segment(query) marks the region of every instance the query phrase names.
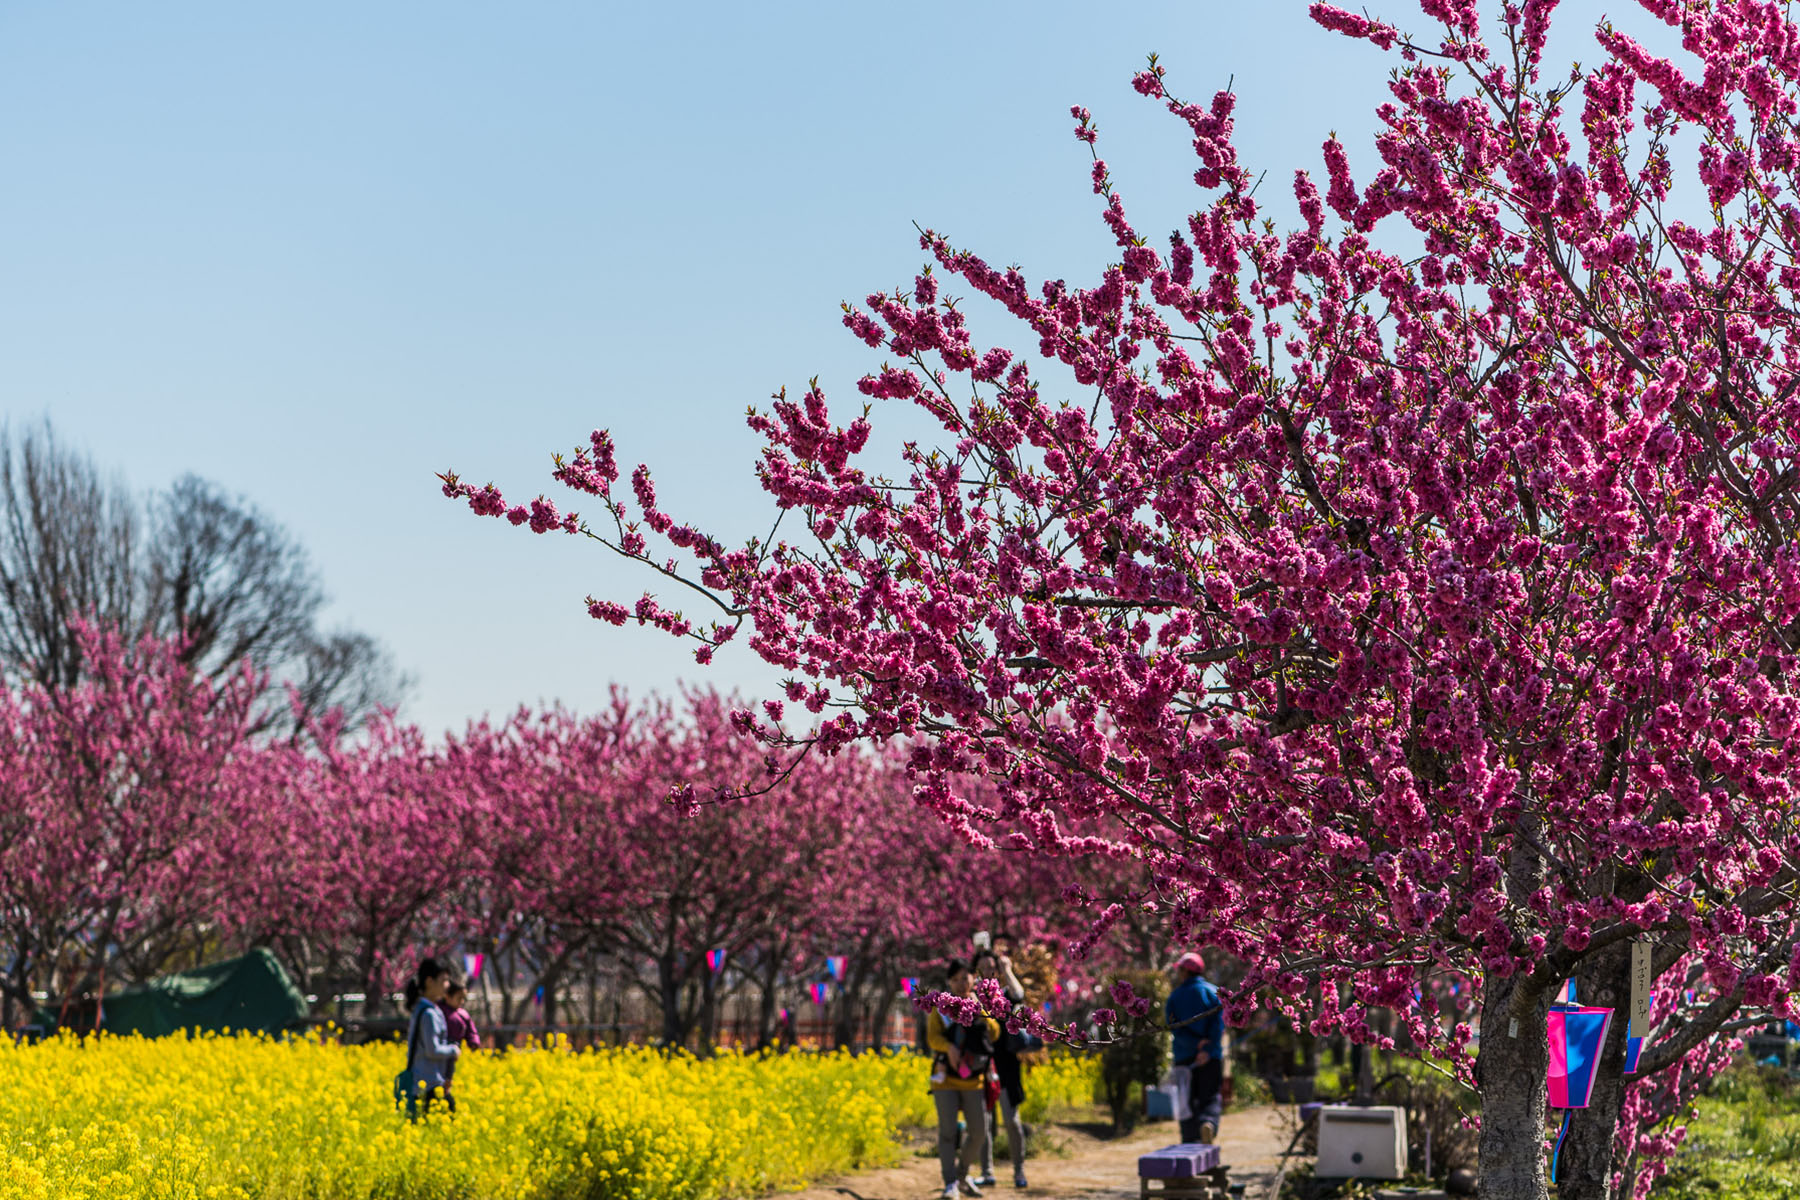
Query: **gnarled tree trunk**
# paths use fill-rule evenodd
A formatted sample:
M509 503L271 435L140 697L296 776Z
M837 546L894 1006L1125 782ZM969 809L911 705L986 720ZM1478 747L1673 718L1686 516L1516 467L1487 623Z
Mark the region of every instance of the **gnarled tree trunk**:
M1484 984L1481 1036L1476 1072L1482 1103L1482 1124L1479 1144L1481 1200L1548 1200L1545 1150L1548 1056L1547 1013L1553 989L1527 974L1490 974ZM1518 817L1507 861L1506 889L1509 899L1522 911L1545 878L1545 862L1536 849L1541 843L1542 825L1534 815Z
M1524 1005L1524 1014L1514 1017L1513 995L1528 982L1517 977L1490 978L1485 989L1477 1076L1482 1102L1482 1123L1479 1147L1481 1200L1548 1200L1545 1151L1548 1056L1546 1002L1542 997Z

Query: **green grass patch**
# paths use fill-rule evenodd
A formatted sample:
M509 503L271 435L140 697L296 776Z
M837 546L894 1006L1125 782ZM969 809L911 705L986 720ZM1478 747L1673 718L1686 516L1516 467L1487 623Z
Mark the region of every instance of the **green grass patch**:
M1688 1124L1687 1138L1657 1190L1658 1200L1791 1200L1800 1194L1800 1082L1779 1069L1745 1064L1721 1074L1696 1104L1697 1114Z

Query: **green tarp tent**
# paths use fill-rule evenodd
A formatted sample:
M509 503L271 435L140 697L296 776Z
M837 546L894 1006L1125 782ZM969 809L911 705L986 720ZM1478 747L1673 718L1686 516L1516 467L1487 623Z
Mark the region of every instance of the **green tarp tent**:
M156 979L145 985L105 996L103 1029L109 1033L160 1036L185 1030L200 1031L244 1030L276 1033L308 1018L310 1007L276 958L266 949L259 948L245 955Z

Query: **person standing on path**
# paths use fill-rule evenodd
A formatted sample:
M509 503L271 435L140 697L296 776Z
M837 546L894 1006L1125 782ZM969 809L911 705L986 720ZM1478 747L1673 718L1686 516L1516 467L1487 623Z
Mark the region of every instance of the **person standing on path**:
M1188 1113L1180 1120L1180 1133L1183 1143L1210 1143L1217 1137L1222 1111L1221 1088L1223 1077L1223 1033L1222 1004L1214 986L1203 977L1204 961L1198 953L1189 952L1181 956L1173 967L1177 982L1166 1003L1165 1014L1172 1033L1171 1048L1173 1065L1190 1069Z
M996 1046L993 1061L1001 1090L996 1104L1008 1134L1014 1187L1028 1187L1024 1169L1025 1134L1018 1112L1025 1098L1017 1042L1026 1035L1003 1033ZM1014 971L1009 955L999 950L982 950L973 959L978 978L997 981L1012 1005L1024 1002L1025 990ZM982 1177L976 1181L979 1186L991 1186L997 1183L993 1173L994 1144L996 1139L995 1111L990 1108L985 1112L986 1136L981 1157ZM996 941L1010 949L1010 940L1003 943Z
M985 1081L994 1046L1001 1034L999 1022L984 1016L973 1026L963 1026L939 1011L926 1014L927 1044L933 1055L929 1088L933 1096L938 1124L938 1144L944 1200L958 1200L959 1194L978 1198L982 1192L969 1175L981 1157L987 1137L985 1094ZM967 999L973 995L973 978L968 965L954 959L947 966L947 989L958 998ZM959 1114L965 1127L959 1155L957 1143Z

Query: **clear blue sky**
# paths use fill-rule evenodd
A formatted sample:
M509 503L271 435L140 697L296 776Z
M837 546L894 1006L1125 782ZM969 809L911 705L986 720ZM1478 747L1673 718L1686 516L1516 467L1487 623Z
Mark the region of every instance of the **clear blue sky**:
M704 671L663 635L591 622L580 602L590 592L630 602L650 582L590 543L479 520L441 498L433 472L449 467L522 498L549 490L548 456L610 426L625 464L649 461L675 514L737 537L767 524L743 409L814 374L848 408L858 374L879 361L839 326L838 302L909 280L922 261L912 221L1029 275L1093 282L1111 252L1067 107L1090 106L1131 216L1149 233L1174 229L1197 202L1184 128L1128 86L1148 50L1160 51L1176 92L1204 98L1235 74L1240 143L1278 201L1333 127L1349 140L1360 179L1370 175L1372 110L1386 95L1384 57L1312 27L1299 0L1126 5L991 3L700 5L533 3L11 3L0 9L0 411L17 420L48 413L63 434L143 488L192 470L246 494L305 541L333 593L333 617L379 635L418 684L403 711L433 731L541 699L593 708L615 680L638 692L699 678L758 691L776 677L739 648ZM1564 3L1565 53L1592 59L1592 4ZM917 427L888 408L877 413L877 440ZM1417 28L1414 7L1373 6Z

